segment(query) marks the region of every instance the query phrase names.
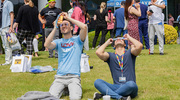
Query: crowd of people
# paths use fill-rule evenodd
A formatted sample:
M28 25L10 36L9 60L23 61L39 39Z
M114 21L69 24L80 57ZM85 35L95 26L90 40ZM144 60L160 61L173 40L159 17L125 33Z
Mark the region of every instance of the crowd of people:
M24 5L19 8L15 23L14 18L13 4L8 0L1 0L0 6L1 8L0 10L2 17L0 17L1 32L0 32L4 50L5 52L5 63L0 65L8 65L12 63L12 50L9 43L6 38L6 32L14 33L17 28L17 38L21 44L25 40L27 45L26 50L28 55L33 55L33 49L37 58L38 56L38 34L40 30L39 20L42 25L45 35L45 43L43 43L46 49L44 50L49 51L49 58L58 58L58 65L57 74L55 75L55 79L50 88L49 93L55 97L60 98L64 92L64 88L68 87L69 95L70 100L81 100L82 95L80 64L81 55L83 51L83 44L85 49L89 49L88 40L88 27L91 22L90 14L89 16L86 5L83 1L74 0L70 0L70 4L72 8L67 12L69 13L64 12L60 9L55 7L56 0L47 0L48 2L46 6L40 12L31 0L24 0ZM104 80L98 79L94 82L94 86L100 93L95 92L94 97L95 100L101 98L105 95L109 95L113 98L119 100L128 100L131 98L135 98L138 94L138 87L136 83L135 64L136 58L144 48L149 49L149 55L154 55L154 40L155 32L158 37L159 43L159 47L160 55L164 55L164 26L164 15L161 11L165 8L165 4L163 0L151 0L151 3L147 6L141 3L140 4L140 0L127 0L121 2L121 7L117 9L113 12L112 8L106 8L106 3L104 2L100 3L100 8L95 11L94 18L96 22L95 29L95 34L92 45L92 49L98 48L96 51L96 55L102 60L108 63L112 76L113 80L113 84L108 83ZM115 51L114 53L104 51L108 45L113 46ZM169 24L173 25L174 18L169 13ZM102 31L101 39L98 45L96 46L97 40L101 31ZM105 39L106 35L110 30L110 38L106 42ZM63 16L62 22L57 22L58 16ZM180 24L180 16L176 19ZM145 41L145 48L143 45L143 36ZM55 54L52 53L55 51ZM21 53L20 51L17 53Z

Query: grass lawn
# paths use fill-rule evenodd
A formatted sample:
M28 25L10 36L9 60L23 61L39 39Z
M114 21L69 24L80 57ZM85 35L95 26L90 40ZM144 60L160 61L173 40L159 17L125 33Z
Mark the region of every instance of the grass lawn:
M177 44L173 45L164 45L165 55L159 55L159 49L158 45L155 45L155 55L148 55L149 50L142 50L141 54L137 57L136 62L136 76L137 84L139 88L138 95L134 100L180 100L180 45ZM10 69L10 65L6 66L0 66L0 100L14 100L19 97L20 97L29 91L48 91L54 79L54 75L55 75L57 71L38 74L26 73L12 73ZM81 80L83 95L82 100L87 100L88 98L92 99L94 92L98 92L97 91L94 86L94 81L97 79L102 79L108 82L112 83L112 80L108 65L97 57L95 53L96 49L94 50L84 51L90 55L90 65L94 67L90 72L81 74ZM39 57L33 57L32 62L32 66L38 65L43 66L50 65L54 68L57 68L58 64L58 60L54 58L48 58L48 52L41 51ZM4 63L4 55L0 55L0 63ZM114 51L112 47L108 47L105 51ZM61 98L67 100L69 100L68 95Z

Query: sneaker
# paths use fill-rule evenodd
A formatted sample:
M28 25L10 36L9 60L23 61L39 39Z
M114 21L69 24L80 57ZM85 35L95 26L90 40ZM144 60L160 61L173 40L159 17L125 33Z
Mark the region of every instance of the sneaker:
M101 46L99 45L95 48L99 48Z
M49 56L48 58L53 58L53 56Z
M90 66L90 69L93 69L93 66Z
M94 95L93 100L96 100L102 98L104 96L102 94L95 92Z
M153 55L155 53L149 53L149 55Z
M160 55L164 55L164 53L160 53Z
M93 46L92 49L95 49Z
M12 63L3 63L5 64L0 64L0 66L8 65Z
M131 100L131 97L129 96L127 97L123 97L119 100Z

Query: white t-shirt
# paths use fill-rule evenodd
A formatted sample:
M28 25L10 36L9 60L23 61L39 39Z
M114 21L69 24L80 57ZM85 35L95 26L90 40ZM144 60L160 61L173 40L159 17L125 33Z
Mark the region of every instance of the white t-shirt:
M161 23L161 21L163 25L164 21L164 14L162 12L162 8L160 8L154 5L152 5L148 7L148 10L152 10L153 12L154 13L150 16L149 17L149 24L154 24ZM155 4L160 5L162 5L166 3L162 0L157 0L155 3Z
M74 8L72 8L68 11L68 15L70 18L74 10Z

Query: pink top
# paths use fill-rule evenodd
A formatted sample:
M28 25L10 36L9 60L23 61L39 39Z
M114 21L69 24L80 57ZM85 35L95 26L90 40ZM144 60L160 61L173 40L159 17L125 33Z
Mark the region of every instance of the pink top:
M107 29L109 30L114 28L113 13L112 12L110 17L110 13L108 13L108 20L112 19L111 20L110 24L108 21L107 24Z
M83 15L82 11L79 7L75 7L73 12L71 16L71 18L72 18L81 22L85 23L85 15ZM74 30L76 33L78 30L78 26L76 24Z
M170 18L168 24L169 22L169 25L173 26L174 18L172 17Z

